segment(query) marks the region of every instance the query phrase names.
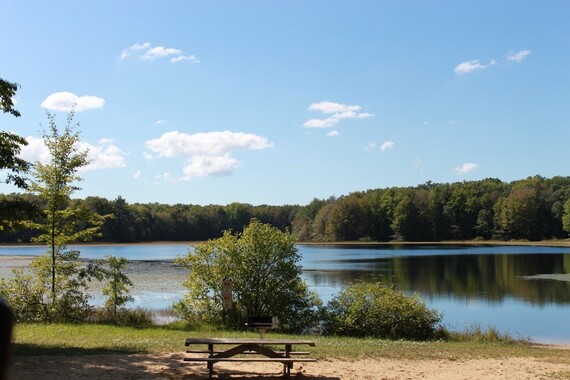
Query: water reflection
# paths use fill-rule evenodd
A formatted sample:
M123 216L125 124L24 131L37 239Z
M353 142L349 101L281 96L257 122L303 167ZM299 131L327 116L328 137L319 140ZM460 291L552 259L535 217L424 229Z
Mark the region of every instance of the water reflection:
M427 298L479 299L490 303L503 301L506 297L518 299L534 304L570 304L570 254L567 249L539 247L459 247L453 246L433 247L418 247L401 249L360 246L342 247L304 246L300 249L303 253L304 278L313 286L324 289L329 288L328 293L334 294L351 283L362 281L378 281L406 291L415 292ZM509 253L488 253L497 250Z

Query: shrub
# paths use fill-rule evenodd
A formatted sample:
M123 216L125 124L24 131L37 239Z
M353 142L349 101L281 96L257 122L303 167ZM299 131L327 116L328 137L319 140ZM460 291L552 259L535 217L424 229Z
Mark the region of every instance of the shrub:
M408 296L404 292L383 286L378 283L364 283L350 286L342 291L328 303L323 323L324 334L395 339L422 340L434 338L442 315L435 310L430 309L416 296Z
M320 302L317 296L310 291L301 276L300 256L295 245L295 238L288 230L283 232L272 226L253 219L243 232L234 234L230 231L225 231L222 237L199 245L184 257L176 261L191 271L184 285L188 290L183 299L174 305L173 310L177 316L193 323L200 321L231 328L242 328L249 317L258 316L274 316L279 318L279 326L282 331L297 332L310 327L316 323ZM223 308L222 285L224 279L231 280L231 292L232 304L228 311Z

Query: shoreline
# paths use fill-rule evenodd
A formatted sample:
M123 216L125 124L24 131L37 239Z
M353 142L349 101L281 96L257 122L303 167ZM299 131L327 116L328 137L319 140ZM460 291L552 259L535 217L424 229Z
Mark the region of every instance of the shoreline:
M518 240L503 241L501 240L460 240L438 241L420 241L416 242L408 241L392 241L384 242L372 241L368 242L364 241L343 241L339 242L323 241L297 241L296 244L303 245L363 245L386 246L400 246L435 245L457 245L474 246L481 245L504 246L534 246L557 247L570 247L570 239L551 239L549 240L536 241ZM205 243L205 241L155 241L151 242L116 243L112 242L95 242L72 244L68 245L73 247L92 246L132 246L153 245L157 246L170 245L178 245L195 246ZM46 244L29 243L1 243L0 248L7 247L41 247Z

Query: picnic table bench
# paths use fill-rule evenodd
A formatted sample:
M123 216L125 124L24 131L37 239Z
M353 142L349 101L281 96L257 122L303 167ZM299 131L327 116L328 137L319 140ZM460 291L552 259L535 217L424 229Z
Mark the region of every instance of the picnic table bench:
M283 371L285 377L289 377L294 362L313 362L317 360L308 356L310 352L300 351L293 351L293 346L300 345L315 346L315 342L307 340L277 339L235 338L188 338L185 343L188 348L186 352L192 354L201 354L201 357L196 355L185 357L183 361L194 362L206 362L209 374L209 379L212 379L214 364L218 362L278 362L282 363L284 367ZM207 349L203 348L195 348L201 345L207 345ZM227 346L224 350L219 346ZM284 347L282 349L275 347Z

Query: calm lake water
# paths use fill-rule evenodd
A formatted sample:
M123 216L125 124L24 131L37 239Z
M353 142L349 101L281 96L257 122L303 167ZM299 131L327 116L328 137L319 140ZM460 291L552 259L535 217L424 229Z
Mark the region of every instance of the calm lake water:
M453 329L460 330L474 326L495 327L514 336L529 337L538 342L553 343L570 343L570 248L522 246L457 246L427 245L423 246L395 245L386 246L372 245L299 245L303 275L311 289L315 290L325 302L351 283L362 281L379 281L410 293L417 293L429 306L438 310L444 314L443 323ZM120 246L79 246L82 258L98 258L108 255L122 256L132 260L168 261L187 253L188 245L124 245ZM166 287L135 294L138 305L153 308L165 308L181 296L183 289L178 283L173 287ZM36 255L45 252L45 247L0 247L0 260L2 255ZM168 281L165 276L149 277L154 282ZM178 277L170 276L178 281L184 273L178 273ZM153 266L147 266L145 271L152 271Z

